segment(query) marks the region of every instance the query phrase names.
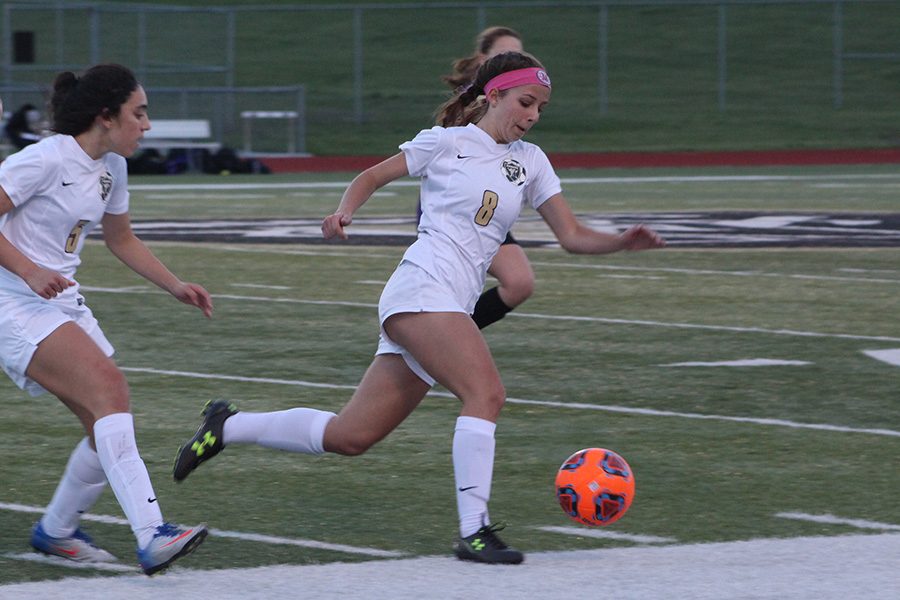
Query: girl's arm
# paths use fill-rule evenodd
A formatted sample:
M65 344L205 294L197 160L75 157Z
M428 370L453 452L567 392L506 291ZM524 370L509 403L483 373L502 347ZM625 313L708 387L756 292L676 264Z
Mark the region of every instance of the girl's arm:
M207 318L211 317L213 306L209 293L200 285L182 281L169 270L132 231L128 213L118 214L105 213L102 222L104 241L111 252L128 267L149 281L170 293L182 302L199 308Z
M636 225L619 234L612 234L591 229L578 221L562 194L556 194L541 205L537 210L550 227L564 249L572 253L581 254L603 254L616 252L622 250L640 250L665 247L665 242L660 235L645 225Z
M344 228L352 222L352 216L371 196L374 192L392 181L409 174L404 154L401 152L362 172L351 182L344 194L337 210L323 220L322 231L325 239L330 239L336 236L342 239L348 239Z
M34 292L45 299L52 298L76 283L54 271L40 267L21 252L4 236L0 233L0 266L21 277ZM0 186L0 217L16 207L4 189Z

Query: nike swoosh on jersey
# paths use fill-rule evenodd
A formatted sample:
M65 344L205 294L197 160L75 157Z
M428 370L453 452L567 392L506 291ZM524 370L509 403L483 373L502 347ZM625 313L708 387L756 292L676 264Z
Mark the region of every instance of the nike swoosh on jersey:
M66 187L74 184L76 182L67 182L63 181L62 184L63 187Z

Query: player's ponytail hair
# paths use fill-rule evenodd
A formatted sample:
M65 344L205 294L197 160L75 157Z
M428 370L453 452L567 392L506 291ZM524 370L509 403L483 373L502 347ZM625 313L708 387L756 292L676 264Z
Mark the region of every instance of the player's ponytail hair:
M484 57L488 55L497 40L504 37L512 37L522 41L522 35L510 28L501 26L494 26L486 29L479 34L475 41L475 51L472 55L458 59L452 63L453 72L440 78L453 90L466 86L474 79L476 72Z
M435 114L435 123L443 127L462 126L472 123L477 123L487 111L488 105L483 96L485 85L493 78L509 71L534 67L543 68L542 63L528 53L509 52L495 55L480 66L471 85L457 92L446 102L438 108ZM508 91L500 91L500 95L505 95Z
M139 85L133 73L126 67L115 64L101 64L90 68L79 77L71 71L62 72L55 79L50 103L51 129L58 133L76 136L88 130L98 115L113 116L119 115L121 107Z

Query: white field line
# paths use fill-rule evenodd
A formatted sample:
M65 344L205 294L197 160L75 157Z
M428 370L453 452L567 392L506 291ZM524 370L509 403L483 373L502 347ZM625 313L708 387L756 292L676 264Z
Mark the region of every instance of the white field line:
M270 544L294 546L376 557L387 558L396 558L405 556L404 553L373 548L360 547L295 538L288 538L257 534L222 530L211 528L209 532L211 536L258 542ZM44 514L44 509L39 507L10 503L0 502L0 510L36 514ZM127 520L108 515L83 514L82 519L88 521L119 525L130 526Z
M812 280L900 284L900 278L882 278L797 274L754 271L732 271L701 269L654 267L622 266L601 264L561 263L538 261L530 261L531 265L538 266L578 269L669 273L689 275L711 275L720 276L790 278L805 280ZM309 256L364 258L383 258L399 260L400 254L359 253L339 251L305 250L274 248L259 248L240 246L211 244L204 247L230 252ZM844 272L869 273L900 273L893 270L837 269ZM646 276L645 279L660 279L660 276ZM163 242L167 244L178 244L181 242Z
M858 428L828 424L804 423L780 419L746 417L680 412L622 406L537 400L508 397L505 401L510 404L531 405L576 410L590 410L655 417L667 417L745 423L768 426L775 426L843 433L857 433L886 436L900 437L900 431L886 429ZM139 367L123 367L123 371L202 379L236 381L250 383L265 383L290 386L354 390L357 386L319 383L297 380L290 380L213 374ZM433 391L428 394L435 397L456 398L451 393Z
M894 342L900 342L900 337L859 335L851 334L816 332L783 329L779 330L755 327L713 325L643 320L617 319L612 318L566 315L552 315L514 311L506 316L523 318L561 320L647 326L670 328L695 329L714 331L725 331L741 333L753 333L807 337L864 340ZM328 306L332 305L365 308L377 308L377 303L371 303L327 300L308 300L293 298L279 298L222 294L212 294L213 299L224 299L248 301ZM81 289L90 292L142 294L167 294L160 290L151 290L147 288L113 288L89 286L82 286Z
M290 286L276 285L270 285L250 283L230 283L229 285L233 287L259 288L262 289L287 290L294 289Z
M756 358L754 359L747 359L723 361L704 361L682 362L656 365L660 367L752 367L773 366L801 366L813 364L807 361Z
M877 360L896 366L900 366L900 349L883 349L879 350L863 350L863 353L868 356Z
M321 305L326 306L331 305L368 308L377 308L377 303L367 303L344 301L307 300L292 298L280 298L238 295L230 294L212 294L213 299L223 299L249 301L313 305ZM115 288L88 286L81 286L81 289L90 292L132 294L142 294L169 295L163 291L145 287Z
M805 337L845 339L886 341L891 342L900 341L899 337L881 336L872 336L849 334L816 332L782 329L772 329L753 327L712 325L644 320L615 319L611 318L562 315L552 315L529 313L514 311L506 316L525 318L559 320L568 320L584 322L594 322L629 325L638 325L671 328L696 329L715 331L728 331L740 333L756 333Z
M829 514L817 515L795 512L781 512L774 515L779 518L835 525L845 525L861 529L865 529L887 531L900 531L900 525L859 519L844 518Z
M881 283L887 283L900 284L900 278L880 278L818 275L762 272L760 271L728 271L701 269L626 266L606 265L599 264L595 265L575 263L562 263L531 261L532 265L539 266L582 269L653 272L683 274L688 275L704 275L750 277L767 277L791 279Z
M887 182L878 184L862 183L826 183L812 184L812 187L819 188L833 189L836 188L854 188L875 187L873 186L891 188L900 186L900 183L894 183Z
M163 598L214 598L218 600L268 600L272 598L315 598L323 600L362 598L369 600L464 600L472 598L474 590L489 590L491 596L521 600L541 600L561 596L560 591L575 590L577 596L591 598L610 596L632 600L657 600L661 598L688 598L692 600L768 599L815 600L845 600L850 597L871 600L897 600L896 557L900 551L900 534L881 533L676 545L647 545L562 552L529 552L524 566L484 565L460 561L449 555L400 559L306 565L274 565L244 569L212 569L200 571L176 567L162 576L149 579L141 575L129 575L15 583L0 586L0 595L5 600L33 600L37 598L156 600Z
M681 274L686 275L703 275L749 277L765 277L807 280L838 281L847 282L900 284L900 278L857 277L782 273L757 271L736 271L663 267L647 267L600 264L565 263L559 262L529 261L534 266L577 269ZM274 248L266 247L262 248L230 245L205 244L203 247L228 252L307 256L389 259L400 259L402 252L395 254L363 253L348 251L311 249L310 250ZM864 273L895 273L900 271L855 269L838 269L838 271ZM158 243L171 245L188 244L194 245L196 242L177 242L167 241ZM628 277L648 279L662 279L658 276L643 276L632 275Z
M641 544L672 543L679 541L673 538L647 535L623 533L604 529L583 527L551 526L540 526L534 528L542 531L566 535L599 539L607 539L619 541L626 541Z
M0 556L4 558L8 559L47 564L64 568L96 570L127 573L139 573L140 569L134 566L111 562L77 562L60 557L50 556L37 553L7 553Z
M704 329L710 331L732 331L736 333L762 333L772 335L789 335L803 337L830 338L853 340L873 340L881 342L900 342L900 337L893 337L881 335L857 335L849 333L825 333L813 331L800 331L792 329L767 329L763 327L743 327L727 325L704 325L696 323L669 323L662 321L648 321L637 319L612 319L604 317L583 317L572 315L548 315L513 311L506 316L519 317L529 319L551 319L557 321L575 321L599 323L610 323L620 325L644 325L652 327L669 327L677 329Z
M888 269L874 269L852 268L839 268L838 271L842 272L865 273L885 273L900 274L900 270Z
M323 257L392 259L399 261L402 255L402 250L395 254L382 254L370 252L358 253L337 250L301 249L274 248L270 246L260 247L255 247L243 245L204 244L204 248L219 250L225 252L269 254ZM159 243L171 245L184 245L184 242L165 241ZM87 241L91 243L97 243L92 240Z
M561 178L562 184L601 184L690 183L796 181L806 181L817 182L822 181L863 180L889 180L900 179L900 175L890 174L838 174L816 175L762 175L678 176L614 177L597 177ZM197 190L202 191L257 190L322 189L347 188L349 181L330 182L234 183L139 184L128 185L130 191L178 191ZM387 187L418 187L420 182L411 178L390 183Z

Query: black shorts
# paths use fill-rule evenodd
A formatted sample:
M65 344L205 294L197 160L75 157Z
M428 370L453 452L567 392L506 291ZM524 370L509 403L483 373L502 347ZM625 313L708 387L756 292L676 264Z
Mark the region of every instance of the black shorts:
M506 245L510 244L519 245L517 241L512 235L511 233L507 233L507 235L505 239L501 244L502 245Z

